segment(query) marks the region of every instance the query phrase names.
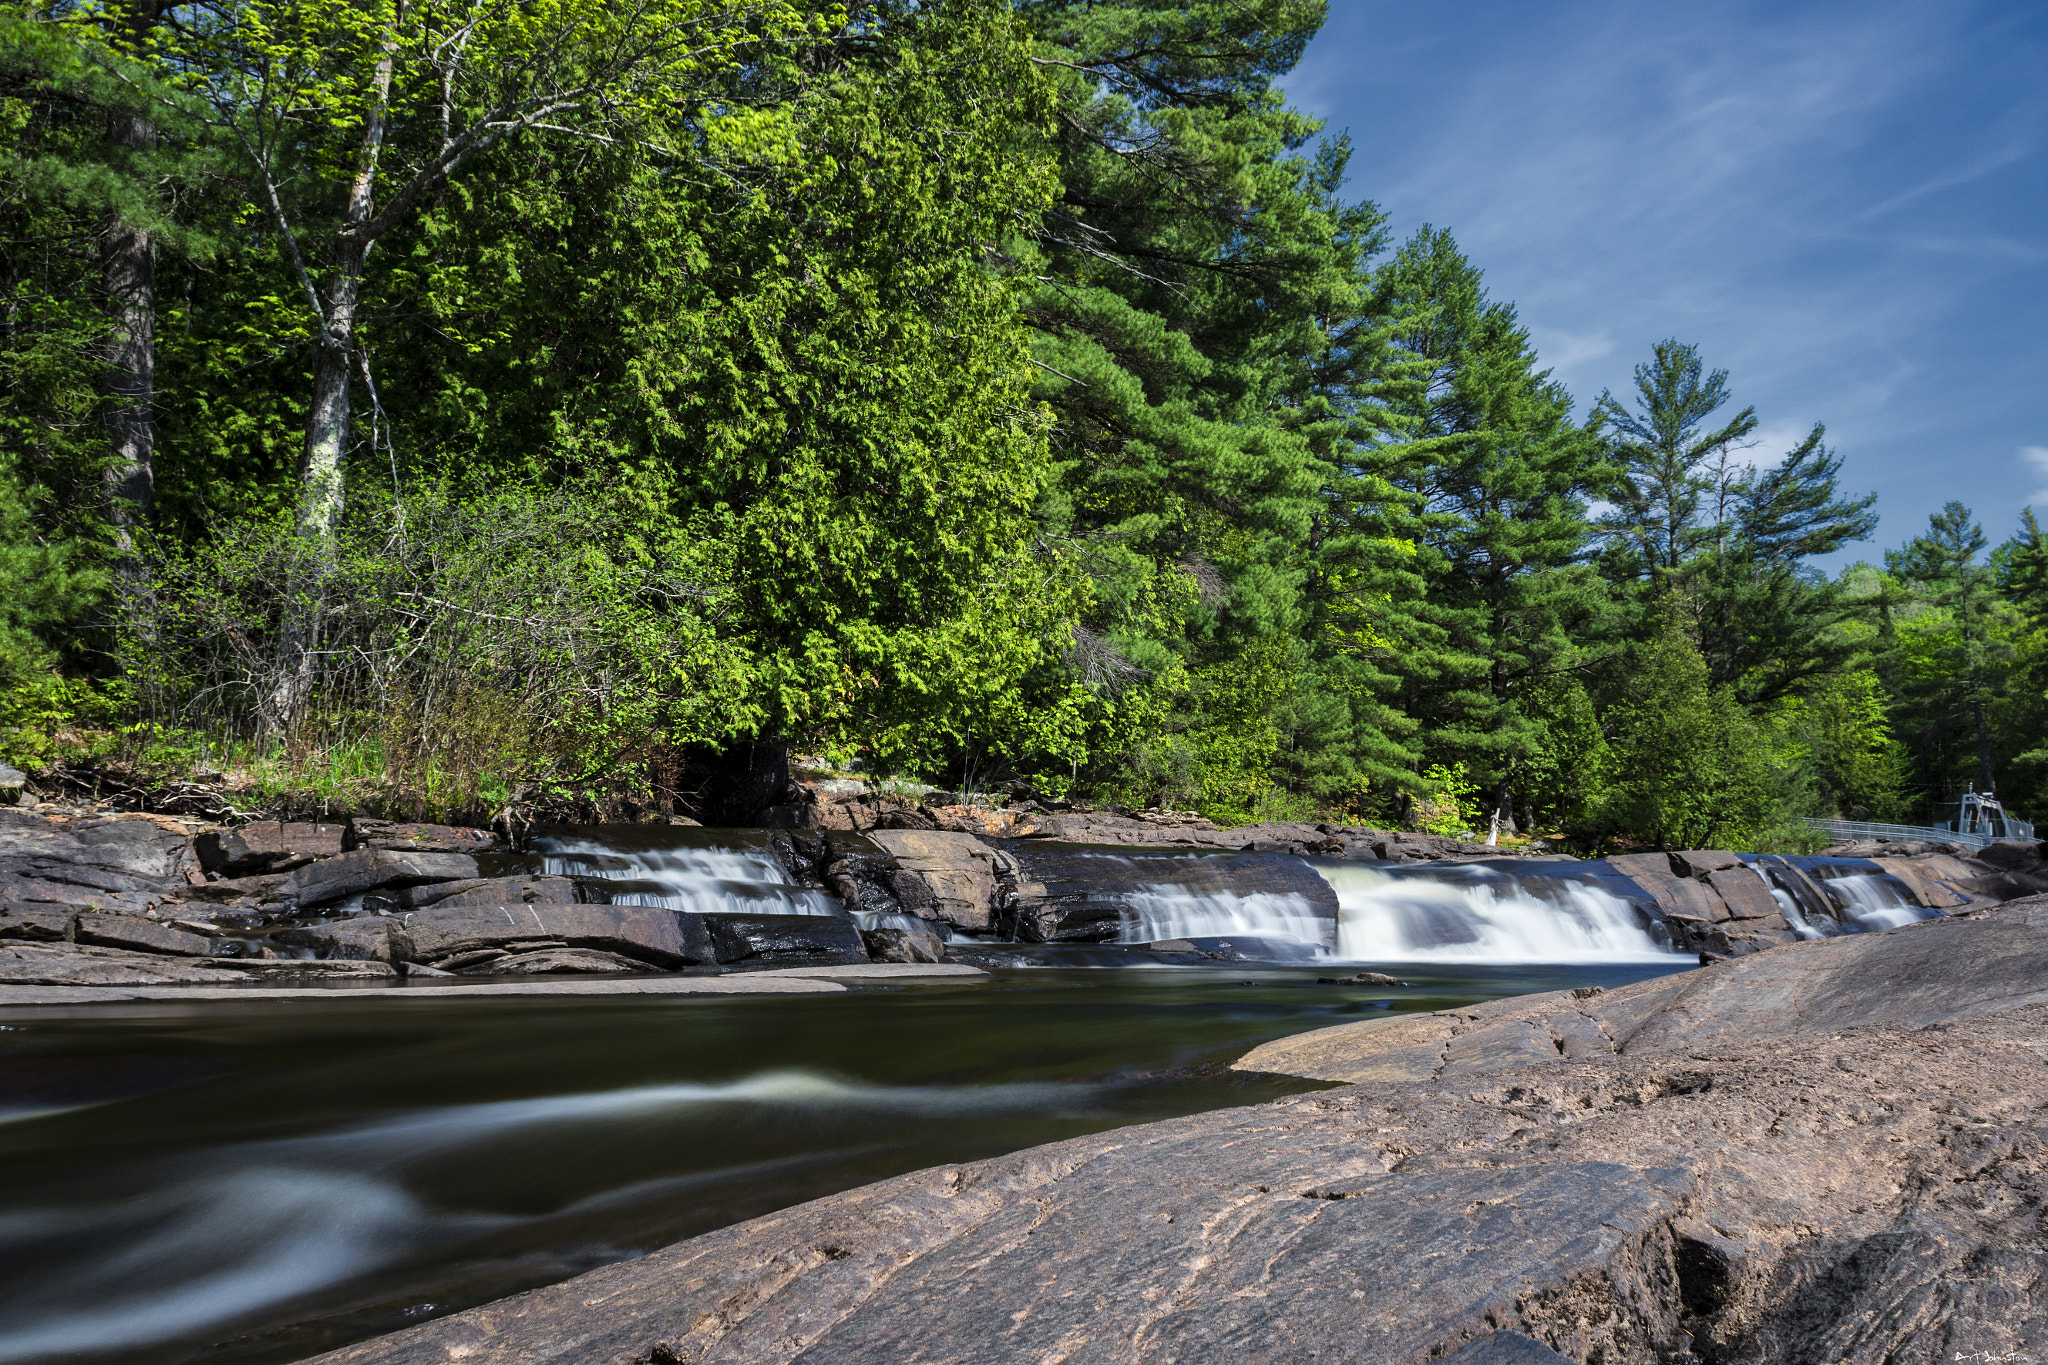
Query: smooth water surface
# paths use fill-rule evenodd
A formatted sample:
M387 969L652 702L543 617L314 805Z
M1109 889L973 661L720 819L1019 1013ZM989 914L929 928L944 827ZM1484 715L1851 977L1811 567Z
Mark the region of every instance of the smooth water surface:
M1411 989L1317 984L1317 968L1010 969L985 982L873 986L838 995L742 998L550 997L216 1004L9 1012L0 1035L0 1146L10 1176L0 1211L0 1361L115 1361L130 1365L287 1361L637 1254L696 1233L899 1173L1140 1122L1274 1098L1315 1084L1229 1074L1227 1062L1272 1037L1395 1010L1433 1010L1511 994L1642 979L1678 965L1398 967Z

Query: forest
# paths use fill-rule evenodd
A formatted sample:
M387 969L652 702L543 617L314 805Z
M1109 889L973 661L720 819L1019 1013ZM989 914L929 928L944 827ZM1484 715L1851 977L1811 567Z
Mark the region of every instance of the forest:
M1815 563L1877 536L1877 514L1818 425L1791 450L1763 449L1740 381L1680 337L1647 346L1624 393L1568 394L1448 229L1400 239L1348 175L1350 139L1289 106L1279 86L1324 18L1318 0L945 0L813 6L779 0L62 0L0 17L0 760L44 782L141 791L208 782L250 805L448 812L695 813L773 801L784 768L1202 813L1222 822L1327 816L1432 830L1560 836L1579 846L1803 848L1809 815L1923 824L1971 785L2032 816L2048 792L2048 541L2034 519L1997 545L1956 502L1871 560L1831 574Z

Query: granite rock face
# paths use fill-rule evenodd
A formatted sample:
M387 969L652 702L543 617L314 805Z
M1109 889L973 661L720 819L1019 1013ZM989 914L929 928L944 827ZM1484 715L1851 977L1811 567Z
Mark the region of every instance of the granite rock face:
M1349 1087L1136 1127L881 1182L695 1238L641 1258L319 1357L330 1365L421 1365L468 1358L533 1365L1026 1362L1522 1362L1556 1358L1607 1365L2013 1360L2048 1352L2048 1246L2040 1227L2048 1176L2048 1074L2040 1055L2048 1011L2048 897L2043 901L1871 935L1816 940L1613 991L1583 990L1320 1032L1256 1049L1239 1066L1366 1079Z

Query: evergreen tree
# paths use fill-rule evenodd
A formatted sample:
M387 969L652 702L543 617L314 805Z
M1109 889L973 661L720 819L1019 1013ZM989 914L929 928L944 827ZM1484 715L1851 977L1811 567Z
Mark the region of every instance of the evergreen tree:
M2001 690L2003 665L2010 656L2008 610L1997 594L1990 566L1977 561L1988 541L1967 507L1953 500L1931 518L1928 532L1885 556L1889 573L1918 593L1918 608L1901 627L1901 647L1906 656L1901 727L1913 736L1920 767L1937 799L1947 799L1962 779L1984 794L1995 791L1988 712Z

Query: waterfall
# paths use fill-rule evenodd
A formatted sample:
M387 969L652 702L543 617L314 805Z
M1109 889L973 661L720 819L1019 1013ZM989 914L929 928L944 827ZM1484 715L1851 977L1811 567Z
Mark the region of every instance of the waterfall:
M1140 944L1159 941L1238 937L1300 942L1319 948L1326 948L1327 920L1317 915L1307 899L1295 893L1257 893L1242 895L1227 891L1198 892L1173 884L1149 884L1125 894L1118 940L1122 944Z
M1902 895L1893 879L1883 874L1857 874L1827 879L1821 884L1859 930L1872 932L1899 927L1932 917L1934 913L1913 905Z
M1498 963L1669 962L1675 956L1653 939L1630 904L1598 886L1565 878L1509 876L1478 865L1448 866L1395 874L1365 866L1325 862L1318 867L1339 895L1338 957L1365 962L1422 961Z
M1787 922L1800 937L1809 939L1825 937L1822 931L1814 927L1806 917L1795 896L1775 880L1766 867L1754 863L1747 865L1766 885Z
M841 912L838 900L820 891L789 883L787 874L769 857L719 846L652 849L622 849L588 840L548 837L534 842L543 854L546 874L600 879L621 884L609 895L613 904L656 906L705 914L784 915L837 915Z

